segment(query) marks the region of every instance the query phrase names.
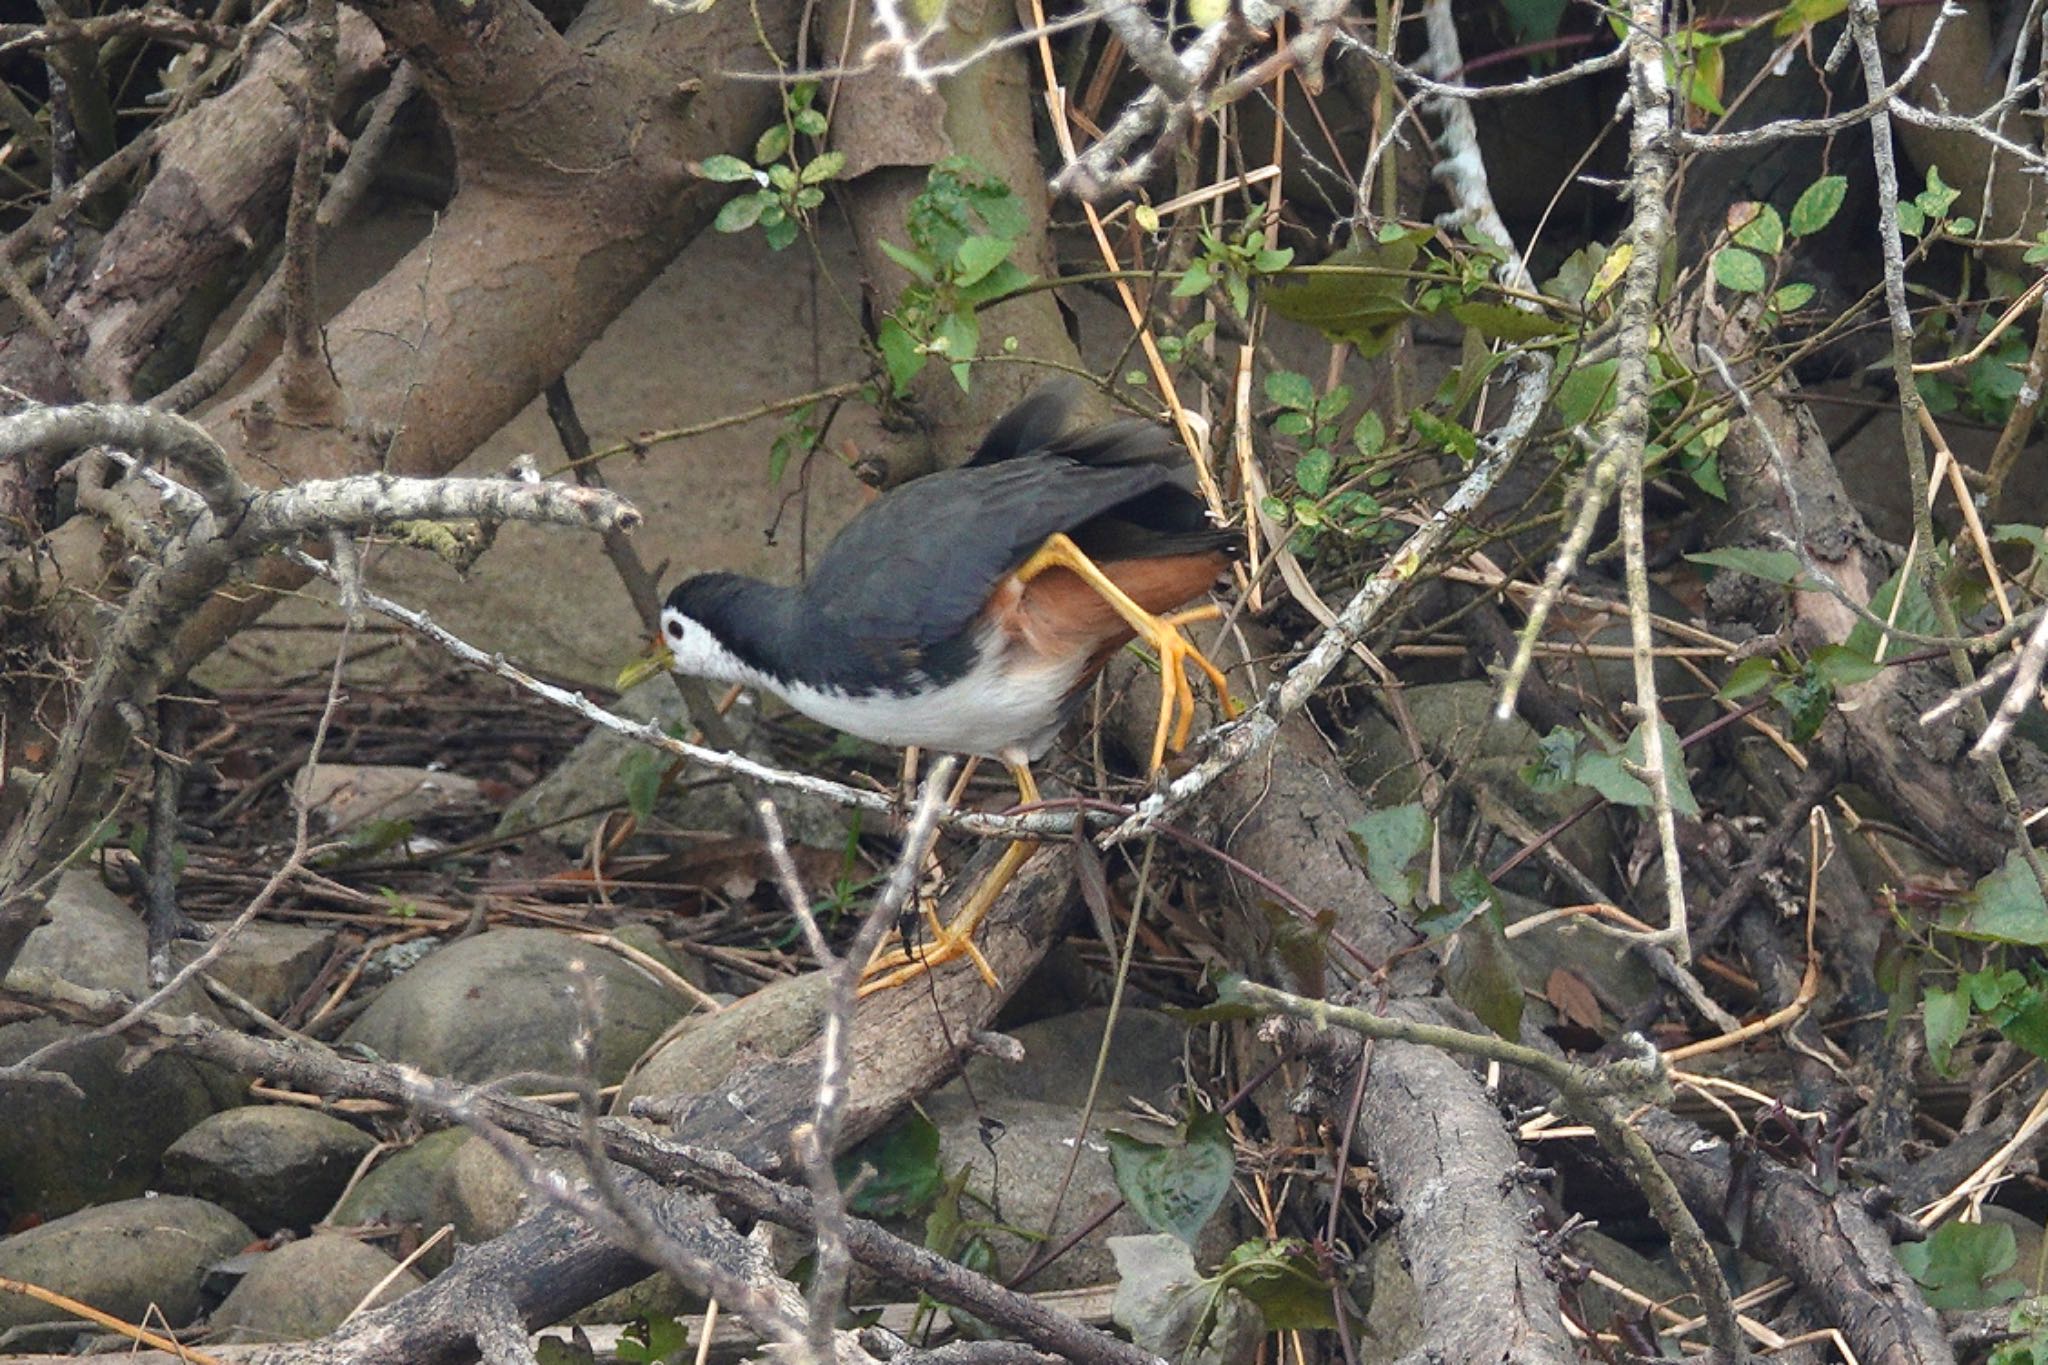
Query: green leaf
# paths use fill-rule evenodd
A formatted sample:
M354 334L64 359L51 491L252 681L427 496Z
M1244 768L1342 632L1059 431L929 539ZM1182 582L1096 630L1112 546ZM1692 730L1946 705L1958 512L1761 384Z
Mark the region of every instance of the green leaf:
M784 193L793 192L800 183L797 171L786 163L778 163L765 168L771 187Z
M1196 1269L1189 1248L1175 1238L1158 1234L1108 1238L1119 1280L1112 1306L1113 1322L1127 1330L1136 1346L1181 1365L1238 1365L1254 1355L1265 1326L1249 1300L1219 1282L1203 1278Z
M714 229L725 234L746 231L759 221L765 208L774 201L765 192L755 191L737 196L723 205L714 221Z
M1361 455L1370 458L1377 456L1384 446L1386 437L1384 421L1377 412L1368 409L1361 417L1353 432L1353 444Z
M1264 297L1272 310L1285 318L1317 329L1329 340L1351 342L1364 360L1381 353L1414 312L1408 300L1410 282L1403 274L1412 269L1420 252L1422 237L1404 230L1376 241L1355 241L1320 263L1326 267L1356 267L1359 273L1318 273L1294 283L1270 288Z
M1411 906L1422 891L1426 869L1415 865L1431 843L1432 823L1426 809L1418 802L1400 806L1374 810L1348 828L1354 843L1365 860L1369 879L1399 907Z
M1789 721L1788 738L1795 744L1807 742L1817 735L1825 721L1834 698L1833 688L1809 665L1773 689L1772 696L1783 708Z
M1288 410L1277 415L1272 424L1272 429L1276 435L1292 438L1306 436L1311 432L1313 423L1307 413L1296 410Z
M717 154L707 158L698 165L697 173L700 178L719 183L759 182L760 174L755 168L739 158L728 154Z
M1423 409L1417 409L1410 414L1410 422L1418 435L1469 464L1475 460L1478 452L1478 442L1476 434L1460 423L1439 417Z
M1620 757L1597 749L1590 749L1579 756L1574 771L1574 779L1580 785L1590 788L1614 804L1636 808L1648 808L1652 802L1649 787L1623 768Z
M1792 282L1781 287L1773 293L1771 303L1781 314L1794 312L1811 302L1817 292L1814 285L1804 282Z
M2048 1056L2048 994L2031 987L2016 994L1994 1017L2001 1036L2037 1057Z
M2038 552L2048 551L2048 527L2019 523L2001 523L1993 526L1990 531L1990 538L2001 543L2018 543L2032 546Z
M842 1187L848 1189L847 1211L863 1217L898 1217L917 1213L929 1206L944 1184L940 1161L940 1133L930 1120L914 1110L898 1122L855 1147L835 1163L835 1173Z
M1198 259L1188 266L1171 292L1173 298L1184 298L1196 296L1207 290L1212 282L1212 275L1207 263Z
M1014 247L1013 243L993 236L977 235L968 238L961 243L955 254L955 279L958 284L970 285L980 280L1006 261Z
M763 216L763 239L772 250L781 251L793 244L800 232L796 220L781 216L779 209L777 214L772 216L765 212Z
M1762 260L1752 252L1735 245L1716 250L1712 263L1714 277L1724 287L1735 292L1758 293L1765 289L1768 282L1767 272Z
M666 757L646 749L635 749L621 761L619 771L629 810L636 820L644 822L651 817L667 764Z
M799 211L808 211L816 208L823 204L825 196L822 190L814 186L805 186L798 191L793 202Z
M978 351L980 332L979 322L971 311L961 310L947 314L940 319L934 335L934 349L952 361L967 361L973 359Z
M936 279L936 271L933 263L921 253L894 244L884 239L879 239L878 244L883 252L895 263L926 285L932 285Z
M1105 1134L1117 1187L1140 1218L1157 1231L1173 1235L1192 1249L1200 1232L1228 1195L1234 1171L1234 1154L1223 1116L1209 1111L1193 1116L1182 1128L1179 1143L1153 1143L1115 1130Z
M1867 682L1883 673L1883 666L1872 662L1869 658L1840 645L1828 645L1816 649L1812 656L1812 666L1817 675L1837 689Z
M678 1319L660 1314L650 1314L636 1318L625 1326L614 1349L617 1359L637 1365L658 1365L680 1358L689 1343L687 1326Z
M1775 661L1767 655L1754 655L1739 663L1716 694L1718 700L1735 701L1753 694L1771 684L1777 678Z
M828 129L827 119L821 111L807 108L794 113L792 120L797 132L813 137L822 137Z
M1729 548L1685 555L1691 562L1738 572L1786 587L1808 588L1812 587L1797 555L1789 551L1754 548Z
M1252 269L1258 273L1269 274L1286 269L1292 262L1295 253L1293 248L1262 248L1254 254L1252 261Z
M1280 407L1302 411L1312 410L1315 400L1313 384L1306 376L1296 372L1282 370L1270 372L1265 379L1264 390L1269 401Z
M1910 201L1901 201L1897 206L1897 220L1900 231L1907 236L1918 237L1924 234L1927 224L1927 216L1918 205Z
M1509 946L1495 911L1476 914L1455 935L1456 948L1445 967L1446 986L1452 999L1476 1015L1486 1026L1505 1039L1517 1040L1523 1009L1523 995Z
M877 342L896 394L903 394L924 365L926 357L917 340L894 316L884 319L878 331Z
M803 167L799 182L804 185L815 185L835 178L843 170L847 159L845 153L836 150L825 152L814 158Z
M1238 1245L1226 1257L1216 1279L1245 1296L1260 1308L1268 1332L1330 1330L1337 1326L1330 1285L1323 1279L1316 1257L1304 1243L1293 1239L1277 1241L1251 1241Z
M1531 790L1539 793L1557 791L1575 784L1574 774L1583 737L1578 731L1558 726L1537 741L1537 757L1519 771L1519 776Z
M1873 594L1868 606L1870 613L1882 620L1891 621L1897 628L1920 634L1933 634L1939 631L1939 622L1917 574L1905 581L1905 596L1894 617L1892 604L1900 589L1900 575L1894 574ZM1859 618L1844 643L1846 648L1862 657L1874 659L1881 628ZM1887 647L1887 657L1895 657L1906 651L1895 637Z
M1929 217L1935 219L1945 218L1961 191L1943 183L1937 166L1929 166L1926 175L1926 188L1912 201Z
M1738 244L1768 256L1777 254L1784 247L1785 225L1776 209L1768 204L1758 204L1749 220L1733 234L1733 240Z
M962 304L980 307L1013 294L1032 281L1034 277L1010 261L1004 261L972 285L956 285L955 297Z
M1848 0L1793 0L1780 15L1773 27L1773 36L1781 38L1788 37L1839 16L1847 10Z
M1819 232L1833 220L1845 202L1848 181L1845 175L1828 175L1816 181L1800 194L1790 213L1788 226L1793 235L1804 236Z
M1901 1265L1921 1284L1928 1307L1939 1309L1976 1309L1993 1307L2023 1296L2024 1286L2005 1275L2017 1261L2016 1235L2007 1223L1971 1223L1953 1222L1942 1225L1925 1242L1900 1244L1896 1252Z
M1326 450L1318 448L1306 452L1295 464L1295 482L1302 492L1312 497L1320 498L1327 492L1335 463L1332 454Z
M1615 359L1608 359L1581 366L1570 367L1558 384L1553 404L1558 422L1566 428L1578 426L1607 411L1612 405L1615 379L1619 362Z
M2027 946L2048 946L2048 905L2030 867L2016 850L2009 853L2001 867L1986 876L1943 914L1941 924L1945 931L1967 938Z
M754 162L764 164L778 160L787 152L791 144L791 129L787 123L775 123L765 130L757 141L754 151Z
M1519 343L1565 334L1573 330L1572 323L1539 311L1506 304L1478 301L1467 301L1452 305L1449 311L1455 320L1475 330L1488 339Z
M1923 1027L1929 1059L1942 1076L1951 1076L1951 1053L1967 1029L1970 1017L1970 1005L1960 992L1928 989L1923 1001Z

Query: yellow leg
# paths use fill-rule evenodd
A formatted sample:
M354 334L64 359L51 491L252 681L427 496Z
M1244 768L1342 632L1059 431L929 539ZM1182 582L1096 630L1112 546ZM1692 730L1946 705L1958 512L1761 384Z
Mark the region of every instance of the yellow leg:
M1054 534L1015 574L1024 582L1056 566L1071 571L1096 590L1159 656L1162 696L1150 766L1155 770L1162 765L1170 740L1174 750L1183 747L1191 733L1195 715L1193 692L1186 673L1186 664L1193 661L1216 686L1226 716L1234 716L1236 711L1221 672L1180 633L1179 626L1191 621L1212 618L1217 612L1212 606L1163 618L1146 611L1123 591L1065 534Z
M868 965L859 993L862 997L909 983L939 965L964 957L973 962L990 989L1000 989L1000 982L972 938L1018 870L1039 847L1039 840L1027 839L1012 843L950 923L941 926L928 910L927 918L932 940L917 950L905 945L878 954ZM1006 763L1016 782L1022 805L1034 805L1041 799L1028 766L1020 760Z

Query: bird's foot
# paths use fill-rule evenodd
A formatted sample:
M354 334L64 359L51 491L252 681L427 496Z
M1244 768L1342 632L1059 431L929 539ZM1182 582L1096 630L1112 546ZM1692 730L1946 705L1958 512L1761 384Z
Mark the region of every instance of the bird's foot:
M1036 840L1024 840L1011 844L952 920L942 925L928 909L925 916L930 935L928 943L914 947L907 943L878 952L866 968L859 990L860 998L908 984L945 963L963 958L971 960L990 990L1001 990L1001 981L972 939L1003 890L1038 846Z
M1162 695L1150 766L1153 772L1162 767L1169 747L1176 752L1187 746L1197 714L1187 667L1190 663L1200 669L1214 686L1224 717L1234 719L1239 712L1223 673L1181 633L1181 626L1220 617L1220 609L1213 604L1163 617L1150 617L1150 628L1139 632L1158 657Z
M947 962L963 958L971 960L990 990L1000 990L1000 980L968 933L957 932L949 925L933 927L928 940L916 946L905 943L879 951L869 964L858 989L861 998L911 983Z

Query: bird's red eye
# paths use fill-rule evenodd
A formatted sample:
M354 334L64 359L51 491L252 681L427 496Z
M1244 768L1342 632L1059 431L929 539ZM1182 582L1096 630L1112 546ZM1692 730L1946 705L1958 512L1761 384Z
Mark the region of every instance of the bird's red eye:
M666 626L666 633L672 639L680 639L683 632L681 621L671 619Z

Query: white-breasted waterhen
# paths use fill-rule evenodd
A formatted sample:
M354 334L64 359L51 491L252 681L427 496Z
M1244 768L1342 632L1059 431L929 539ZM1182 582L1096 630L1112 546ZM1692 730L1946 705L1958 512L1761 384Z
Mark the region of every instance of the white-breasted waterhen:
M768 689L806 715L865 740L994 758L1007 766L1026 806L1040 799L1028 764L1048 750L1084 687L1122 644L1141 636L1159 657L1162 694L1151 765L1187 741L1196 714L1186 663L1208 674L1228 714L1235 714L1222 673L1181 635L1180 625L1217 615L1215 606L1164 616L1209 589L1242 545L1240 533L1214 526L1194 491L1190 458L1163 428L1131 418L1073 430L1080 385L1056 381L1034 392L998 421L967 464L910 481L875 500L834 538L801 587L783 587L729 573L698 574L672 589L661 614L662 643L676 671ZM970 937L1036 842L1018 841L948 926L932 925L933 941L919 953L876 959L864 990L899 985L938 963L966 956L996 984Z

